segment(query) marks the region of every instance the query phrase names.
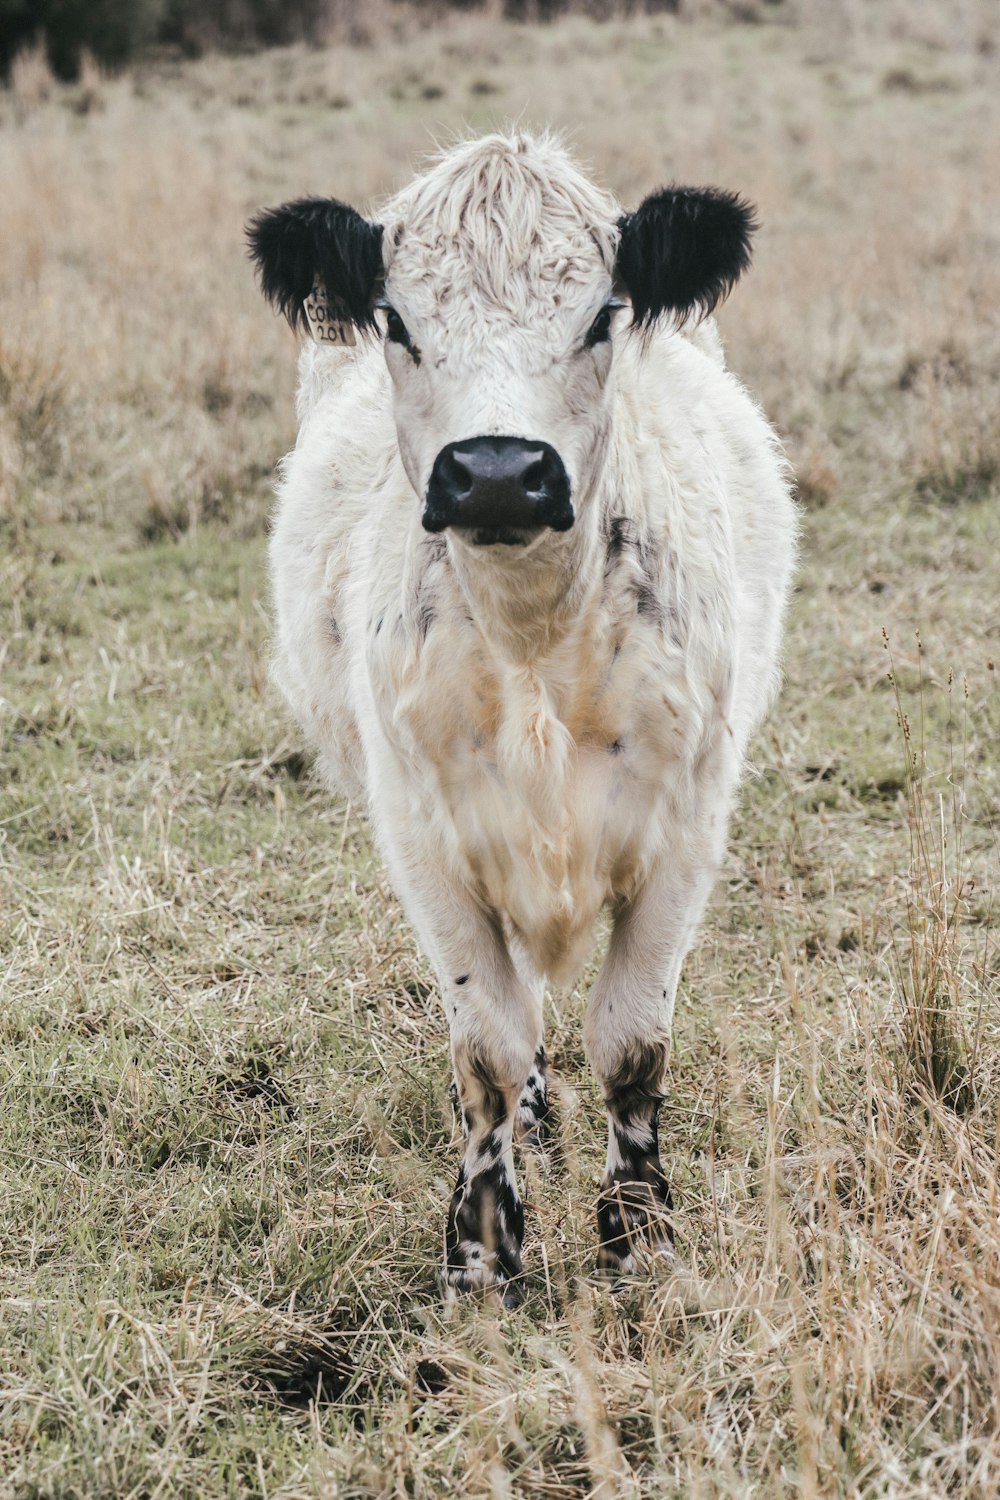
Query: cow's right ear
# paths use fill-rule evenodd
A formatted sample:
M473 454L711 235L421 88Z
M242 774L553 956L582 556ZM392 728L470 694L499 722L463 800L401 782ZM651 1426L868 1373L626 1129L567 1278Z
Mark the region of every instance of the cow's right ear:
M305 303L317 286L325 294L329 318L365 331L376 327L373 309L383 283L382 226L366 219L348 205L333 199L307 198L256 214L246 229L249 252L256 265L263 294L284 315L293 328L309 326Z

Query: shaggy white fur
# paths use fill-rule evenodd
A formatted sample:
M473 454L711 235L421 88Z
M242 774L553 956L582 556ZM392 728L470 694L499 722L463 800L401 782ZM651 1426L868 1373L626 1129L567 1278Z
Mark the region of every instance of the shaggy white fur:
M609 1103L608 1185L654 1188L656 1101L680 969L715 878L747 743L775 691L781 623L794 553L794 514L780 446L752 400L724 365L714 325L629 334L627 311L616 316L612 340L585 347L586 331L612 292L620 207L586 179L555 139L497 135L460 144L383 208L385 292L419 354L364 338L349 352L306 344L301 355L298 444L284 464L270 558L277 618L276 678L314 746L328 783L368 809L398 893L440 980L469 1140L452 1219L448 1274L457 1285L493 1284L512 1274L501 1245L520 1207L514 1196L510 1138L526 1079L539 1080L542 982L572 980L588 955L599 910L611 906L614 935L586 1011L586 1046ZM471 547L453 530L430 536L421 528L421 505L435 458L445 444L491 433L545 440L560 454L570 479L576 522L567 532L541 531L528 547ZM499 1160L504 1185L491 1178L496 1216L476 1233L462 1218L473 1181ZM644 1214L619 1197L601 1222L606 1245ZM606 1265L631 1265L629 1250L607 1252Z

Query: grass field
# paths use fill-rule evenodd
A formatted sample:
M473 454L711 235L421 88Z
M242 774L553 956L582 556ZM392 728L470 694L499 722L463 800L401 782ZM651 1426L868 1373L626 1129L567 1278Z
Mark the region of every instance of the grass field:
M762 23L650 19L519 29L468 16L428 32L384 17L379 43L156 66L60 89L26 58L0 100L0 1489L3 1500L318 1500L378 1496L994 1496L1000 1489L1000 847L1000 589L1000 24L988 5L929 6L921 25L887 2L884 10L843 4L782 24L783 7L737 7ZM664 1128L666 1169L676 1191L679 1269L617 1294L590 1282L605 1122L580 1044L581 989L546 1006L558 1120L548 1162L526 1164L528 1300L517 1314L439 1298L442 1220L458 1162L444 1024L424 965L358 820L313 785L301 745L267 686L266 530L273 462L293 442L294 341L255 293L240 236L251 209L314 190L364 203L402 181L433 136L514 117L560 126L626 204L668 179L738 187L761 206L757 267L721 315L729 355L784 434L803 502L803 559L788 631L786 689L754 754L724 876L682 982Z

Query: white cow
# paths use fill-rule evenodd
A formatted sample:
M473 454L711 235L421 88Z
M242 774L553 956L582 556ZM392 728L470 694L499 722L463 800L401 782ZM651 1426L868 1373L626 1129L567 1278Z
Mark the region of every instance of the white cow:
M606 1100L609 1130L605 1184L598 1203L599 1265L614 1272L634 1268L639 1248L667 1249L671 1200L658 1158L657 1117L679 972L718 870L747 742L775 691L781 625L794 553L795 518L780 446L752 399L725 368L713 324L699 324L748 266L753 211L732 193L668 188L625 215L550 136L495 135L453 147L369 221L335 199L305 199L256 216L248 233L265 294L296 325L311 320L320 336L301 352L298 444L283 466L271 559L277 626L276 676L333 787L367 808L400 899L440 980L467 1143L446 1229L446 1277L457 1288L499 1287L506 1301L517 1300L523 1221L511 1150L516 1129L533 1134L546 1108L542 985L573 979L586 959L601 908L612 912L610 947L587 1004L584 1039Z

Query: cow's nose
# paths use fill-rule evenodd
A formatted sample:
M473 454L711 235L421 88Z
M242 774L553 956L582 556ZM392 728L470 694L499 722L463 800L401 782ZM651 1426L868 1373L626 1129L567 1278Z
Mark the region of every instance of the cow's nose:
M451 526L470 531L472 540L480 543L524 541L523 533L545 527L560 531L569 529L575 520L566 468L555 449L547 443L510 437L482 437L448 445L437 455L428 486L422 524L426 530L437 533Z

